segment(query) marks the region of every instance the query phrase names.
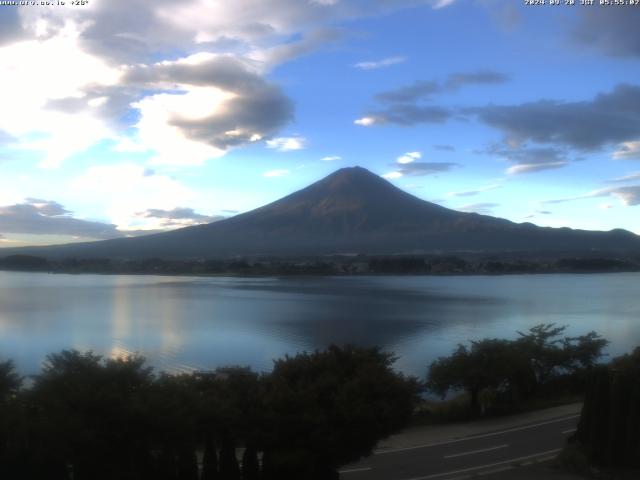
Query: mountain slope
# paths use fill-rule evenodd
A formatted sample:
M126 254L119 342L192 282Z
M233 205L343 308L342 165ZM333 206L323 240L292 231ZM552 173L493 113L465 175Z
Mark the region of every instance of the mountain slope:
M297 255L321 255L339 253L366 253L373 254L455 252L528 252L545 251L564 252L594 250L610 252L640 252L640 237L623 230L603 232L538 227L529 223L519 224L493 217L455 211L414 197L361 167L343 168L303 189L258 209L221 221L148 236L77 244L5 250L6 254L25 253L53 257L71 256L140 258L144 257L185 258L268 255L288 256Z

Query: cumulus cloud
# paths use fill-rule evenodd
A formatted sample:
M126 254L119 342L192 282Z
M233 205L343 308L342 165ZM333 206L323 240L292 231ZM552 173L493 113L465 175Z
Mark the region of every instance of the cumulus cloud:
M329 162L333 161L337 161L342 160L342 157L340 156L326 156L320 159L323 161L329 161Z
M157 218L139 216L139 213L150 209L171 210L192 202L195 198L194 193L179 181L169 176L157 173L134 163L120 163L109 165L97 165L90 168L71 182L72 193L88 198L102 198L107 199L105 211L110 220L122 231L139 230L155 230L162 227Z
M363 70L374 70L384 68L406 62L406 57L400 56L393 56L395 57L390 57L379 60L373 61L364 61L354 64L355 68Z
M638 28L640 24L640 9L631 7L611 8L607 6L593 6L593 8L580 9L578 15L579 21L573 32L573 37L581 45L588 44L600 50L609 55L619 57L640 57L640 32Z
M304 149L306 141L305 137L296 136L294 137L280 137L269 140L266 141L267 148L274 149L283 152L300 150Z
M32 234L41 235L60 235L71 236L86 239L105 239L121 237L122 233L118 231L115 225L101 222L74 218L71 213L60 204L54 201L32 198L28 198L22 203L0 207L0 230L4 233Z
M131 0L126 2L96 1L78 8L6 8L0 20L0 77L4 80L0 96L0 129L21 140L10 147L42 152L42 166L51 168L105 139L115 140L115 151L153 152L157 164L195 165L222 155L231 148L272 136L293 117L293 106L281 90L264 77L273 66L312 51L341 38L342 32L324 26L346 19L378 14L420 4L430 4L430 0L351 0L312 2L293 0L188 0L177 2L170 0Z
M601 93L591 100L576 102L565 102L553 100L543 100L510 106L490 105L483 107L467 109L467 112L474 114L483 122L502 131L507 143L516 145L529 141L545 144L553 144L585 151L596 150L610 144L618 144L624 142L631 142L640 137L640 86L621 84L608 93Z

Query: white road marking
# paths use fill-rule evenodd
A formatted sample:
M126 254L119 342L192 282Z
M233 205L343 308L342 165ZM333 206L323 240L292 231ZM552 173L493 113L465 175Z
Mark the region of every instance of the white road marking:
M344 470L340 470L339 473L342 474L354 473L358 472L369 471L373 469L370 467L363 467L361 468L357 468Z
M576 432L576 430L578 429L575 428L571 429L565 430L560 433L564 434L568 434Z
M419 449L442 445L451 444L483 438L529 429L560 422L581 417L577 414L575 415L569 416L557 419L519 427L515 427L501 431L469 436L461 438L439 442L435 442L421 445L384 450L378 450L374 451L374 455L386 454Z
M500 445L498 446L485 448L467 452L458 453L456 454L446 455L442 458L448 459L463 456L481 453L500 449L505 448L509 446L508 444L503 444L505 445Z
M407 480L426 480L464 473L470 472L483 469L506 465L537 457L559 453L563 449L555 449L547 451L525 456L503 461L474 467L471 467L459 470L446 472L419 477L413 477Z

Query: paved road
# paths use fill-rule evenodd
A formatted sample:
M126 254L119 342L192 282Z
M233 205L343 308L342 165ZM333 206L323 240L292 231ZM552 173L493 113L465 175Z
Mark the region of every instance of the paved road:
M531 424L485 433L463 438L401 448L382 450L356 464L344 468L340 473L343 480L449 480L487 474L554 458L566 442L567 438L575 429L580 415L568 415Z

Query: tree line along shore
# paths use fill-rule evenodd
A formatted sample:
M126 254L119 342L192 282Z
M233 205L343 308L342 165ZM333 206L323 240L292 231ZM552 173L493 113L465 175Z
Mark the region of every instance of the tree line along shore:
M0 258L0 270L36 272L71 273L153 274L176 275L235 275L258 276L289 275L434 275L562 273L640 272L640 257L597 256L592 253L559 258L547 255L521 258L513 255L491 256L474 255L468 257L445 255L416 255L369 256L361 255L291 258L273 257L178 260L174 259L149 258L145 259L75 258L50 259L31 255L11 255Z
M26 380L18 375L11 359L0 363L0 477L5 478L68 480L146 480L237 480L338 479L338 468L370 454L378 441L415 422L446 422L423 393L453 397L468 419L517 411L533 402L551 402L568 393L585 399L582 418L565 456L571 468L640 468L640 349L602 364L607 341L593 331L577 337L566 336L564 327L542 323L510 339L485 339L458 346L449 356L439 358L426 368L425 379L404 376L393 369L394 355L375 347L331 346L325 350L288 356L274 361L272 372L258 374L247 368L237 367L175 375L154 372L141 357L104 358L91 352L64 351L47 356L40 372Z

